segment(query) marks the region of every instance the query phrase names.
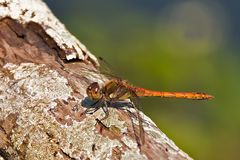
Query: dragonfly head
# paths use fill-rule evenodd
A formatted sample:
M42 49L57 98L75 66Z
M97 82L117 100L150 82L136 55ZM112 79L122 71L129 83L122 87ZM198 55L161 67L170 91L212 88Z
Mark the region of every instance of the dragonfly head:
M93 100L99 100L102 96L101 90L99 84L96 82L91 83L89 86L88 86L86 91L89 98Z

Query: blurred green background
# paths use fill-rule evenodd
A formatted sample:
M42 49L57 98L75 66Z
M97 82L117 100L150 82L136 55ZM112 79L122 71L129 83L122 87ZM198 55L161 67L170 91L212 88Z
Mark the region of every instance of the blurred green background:
M76 1L70 0L66 1L62 0L48 0L47 3L54 13L78 39L87 46L89 50L97 56L103 57L111 66L118 76L128 80L135 85L151 89L166 91L200 91L209 93L215 96L215 99L210 101L199 101L175 99L146 98L141 100L142 107L145 114L149 116L159 127L166 134L182 149L195 159L213 160L226 159L240 159L240 102L239 98L240 84L240 46L240 1L216 0L212 1L160 0L123 0L119 1L107 0L100 1L96 0L82 0Z

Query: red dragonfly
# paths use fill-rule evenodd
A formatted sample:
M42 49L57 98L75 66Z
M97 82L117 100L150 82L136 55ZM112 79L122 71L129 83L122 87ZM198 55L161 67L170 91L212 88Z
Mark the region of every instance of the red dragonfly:
M214 97L212 96L204 93L186 92L169 92L155 91L137 87L131 85L125 80L114 78L105 83L102 87L96 82L94 82L87 87L86 91L89 98L95 102L94 105L98 103L104 104L99 107L97 104L93 112L91 111L92 114L96 111L101 107L105 113L105 117L102 120L108 117L109 113L108 111L108 107L115 102L122 101L128 99L132 100L133 104L132 103L132 107L136 109L137 117L139 121L139 132L138 145L143 145L144 143L144 130L142 124L142 119L139 113L137 101L138 97L153 97L151 96L160 97L177 98L181 98L199 100L206 100L211 99ZM90 110L87 109L84 113L90 113Z

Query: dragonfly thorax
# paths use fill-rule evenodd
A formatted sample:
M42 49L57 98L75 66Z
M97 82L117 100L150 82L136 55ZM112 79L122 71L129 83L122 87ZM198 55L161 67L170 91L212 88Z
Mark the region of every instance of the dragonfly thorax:
M98 83L96 82L94 82L90 84L87 88L86 92L89 98L93 100L98 100L102 98L102 92L100 87Z

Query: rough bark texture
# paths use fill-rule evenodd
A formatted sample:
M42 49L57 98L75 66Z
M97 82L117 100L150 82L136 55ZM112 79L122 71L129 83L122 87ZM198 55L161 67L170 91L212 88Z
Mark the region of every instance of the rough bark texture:
M93 55L78 40L71 36L69 32L65 30L64 26L56 19L42 2L38 0L19 0L21 1L10 0L0 1L0 84L0 159L27 159L31 160L38 159L178 159L191 159L188 155L179 149L165 134L160 131L150 119L141 113L144 120L145 137L146 141L144 145L139 148L135 139L136 134L133 130L133 124L137 129L137 121L131 119L126 111L110 108L110 115L106 120L102 121L103 125L95 120L97 118L101 119L104 115L103 111L99 110L92 115L82 115L85 108L80 105L85 95L86 88L91 82L96 81L104 83L107 79L96 73L92 72L98 63ZM66 63L68 59L79 58L79 63ZM63 31L53 32L59 25ZM43 21L40 15L44 15L49 22Z

